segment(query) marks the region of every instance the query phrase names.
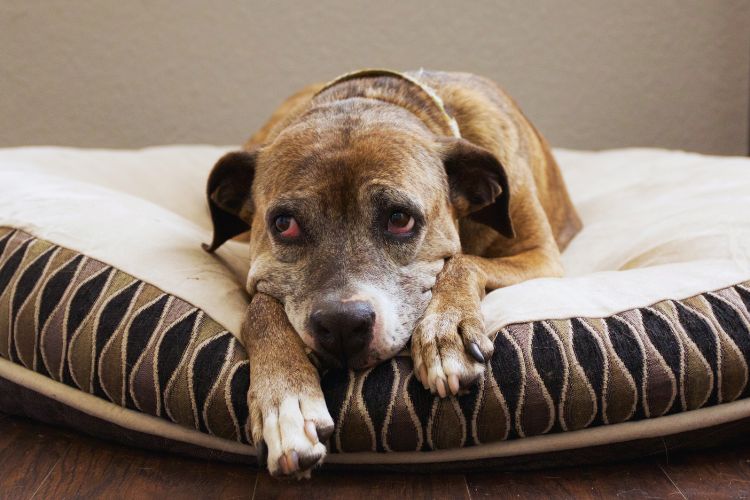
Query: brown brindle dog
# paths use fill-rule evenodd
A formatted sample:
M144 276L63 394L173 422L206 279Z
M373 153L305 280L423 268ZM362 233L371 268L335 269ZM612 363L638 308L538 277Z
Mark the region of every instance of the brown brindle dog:
M328 84L310 86L287 100L241 150L220 158L208 180L208 196L215 234L209 252L250 228L250 268L246 287L252 298L241 333L251 364L249 400L253 440L267 445L268 467L273 475L309 476L310 469L322 461L333 426L321 389L319 375L305 352L311 349L326 362L362 370L397 354L410 340L414 372L426 389L443 398L460 392L481 376L494 347L484 328L479 304L486 291L531 279L562 275L560 252L582 227L549 147L512 100L493 81L471 74L418 71L406 73L373 70L346 75Z

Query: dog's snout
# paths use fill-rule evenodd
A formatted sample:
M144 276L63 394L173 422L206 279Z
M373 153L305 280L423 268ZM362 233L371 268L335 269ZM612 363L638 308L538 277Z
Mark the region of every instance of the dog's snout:
M310 319L311 330L320 346L333 356L345 364L353 357L362 352L368 345L372 337L376 314L372 304L366 301L326 301L314 307Z

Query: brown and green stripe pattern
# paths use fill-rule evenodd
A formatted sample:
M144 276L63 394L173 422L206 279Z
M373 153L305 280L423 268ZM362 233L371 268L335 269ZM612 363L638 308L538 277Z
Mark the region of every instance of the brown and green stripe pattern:
M496 351L483 380L468 395L442 400L432 397L413 377L409 357L398 357L365 372L329 371L322 378L329 409L338 425L329 445L333 451L401 451L445 449L655 417L728 402L747 396L750 355L750 281L678 301L667 300L607 317L539 321L506 326L495 336ZM0 356L31 370L114 403L217 436L249 443L246 398L250 375L245 352L234 337L197 307L97 260L10 228L0 228Z

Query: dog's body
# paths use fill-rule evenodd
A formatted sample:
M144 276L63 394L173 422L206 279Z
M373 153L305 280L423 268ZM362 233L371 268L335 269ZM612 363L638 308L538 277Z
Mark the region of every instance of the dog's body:
M428 389L442 397L457 393L481 375L494 347L484 332L479 303L485 291L538 277L562 275L560 252L582 227L547 144L512 101L495 83L475 75L424 71L402 74L382 71L352 74L325 85L312 85L288 99L241 151L223 157L209 178L208 194L216 233L209 251L250 228L251 268L246 286L253 297L242 332L251 363L250 405L253 439L268 444L268 468L273 474L304 475L325 456L324 442L334 428L319 385L319 375L305 353L306 346L327 361L364 369L395 354L410 340L415 374Z

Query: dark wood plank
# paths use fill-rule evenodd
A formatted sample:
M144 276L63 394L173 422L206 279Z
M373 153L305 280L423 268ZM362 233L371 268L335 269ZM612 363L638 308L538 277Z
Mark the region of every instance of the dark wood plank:
M107 443L83 436L73 442L37 493L37 498L162 498L166 499L197 498L251 498L258 474L249 467L189 459L159 453L147 452Z
M701 453L673 455L668 460L662 460L660 465L665 473L682 493L688 498L734 499L750 498L750 447L744 446L725 449L705 451Z
M361 498L366 494L365 500L408 499L468 499L469 496L464 474L417 475L419 474L330 472L319 471L308 481L280 480L271 477L266 473L259 475L255 493L255 499L292 499L303 498L307 500L326 499L344 499Z
M574 498L579 499L608 498L629 499L650 498L679 499L683 496L664 474L655 460L645 462L569 468L561 468L538 471L506 473L501 472L467 473L467 481L472 498L510 497L517 498Z
M0 418L0 484L0 498L115 498L252 498L256 480L256 472L245 466L189 459L134 449L102 441L17 417Z
M0 497L9 499L18 498L30 498L46 480L51 472L58 464L71 442L71 438L63 433L55 432L20 419L2 416L0 420L0 475Z

